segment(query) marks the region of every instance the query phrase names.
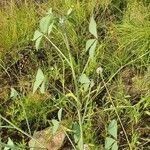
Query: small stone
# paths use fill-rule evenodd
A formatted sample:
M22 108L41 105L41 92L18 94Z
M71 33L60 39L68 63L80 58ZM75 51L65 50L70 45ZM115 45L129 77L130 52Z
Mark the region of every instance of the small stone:
M30 150L33 150L34 147L34 150L40 150L44 148L48 150L56 150L60 149L64 142L66 134L65 136L65 134L63 130L58 130L55 135L52 135L52 129L50 128L46 128L46 129L39 131L37 131L34 135L34 139L35 137L36 141L33 139L30 140L28 144L30 148Z

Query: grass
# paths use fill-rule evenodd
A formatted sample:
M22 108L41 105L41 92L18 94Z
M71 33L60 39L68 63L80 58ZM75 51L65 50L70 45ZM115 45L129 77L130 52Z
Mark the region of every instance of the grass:
M120 149L149 149L149 144L150 140L149 133L149 115L150 101L149 62L150 16L149 9L150 5L148 1L132 1L128 0L124 1L109 1L105 0L101 1L91 0L82 2L73 0L63 1L52 0L45 3L35 3L30 1L26 1L19 6L13 2L1 5L0 12L1 19L0 28L0 73L0 107L1 143L7 143L8 138L12 139L16 146L16 148L27 149L29 139L32 138L34 131L43 129L52 125L52 119L58 120L57 114L58 110L63 109L62 120L63 126L68 129L66 132L68 137L63 147L65 148L66 144L73 145L77 149L83 149L86 143L90 149L106 149L106 139L110 138L115 140ZM43 18L51 6L55 17L55 26L50 35L44 34L43 39L37 51L32 40L35 30L38 29L40 19ZM95 50L94 57L91 59L85 48L88 39L94 38L89 29L90 19L93 14L98 36L96 39L98 43ZM32 91L35 83L35 78L38 68L41 68L46 80L44 94L37 90L33 95ZM113 137L109 128L112 120L118 121L112 133L117 129L117 139ZM19 93L19 96L10 99L10 93L12 87ZM67 17L63 25L60 25L59 19ZM69 16L65 16L70 7L73 11ZM25 60L26 61L22 61L22 54ZM23 62L23 68L19 68ZM73 138L77 135L77 139ZM27 56L28 62L25 58Z

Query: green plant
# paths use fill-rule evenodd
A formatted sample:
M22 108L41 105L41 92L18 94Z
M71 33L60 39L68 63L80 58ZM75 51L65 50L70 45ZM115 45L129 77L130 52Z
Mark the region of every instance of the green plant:
M118 150L117 137L117 121L116 120L112 120L109 125L107 131L108 129L108 132L111 137L106 137L105 144L105 149L108 150Z
M44 38L55 48L58 53L59 56L66 61L71 70L73 79L74 81L75 91L69 91L71 92L65 96L75 99L75 104L78 114L79 123L80 131L80 136L78 140L78 145L79 149L83 149L84 142L83 139L83 130L82 128L87 110L85 108L84 115L83 117L81 113L82 109L82 100L80 100L80 89L77 79L77 75L76 75L74 63L72 54L69 43L66 31L65 30L66 26L65 25L67 21L67 16L69 16L71 14L69 13L68 12L66 17L62 18L59 18L59 22L56 20L58 20L53 14L52 9L50 9L47 13L47 15L40 20L39 30L36 30L34 36L33 40L35 41L35 45L37 50L38 50L42 39ZM91 20L89 26L89 32L96 38L94 39L88 40L86 46L86 51L90 50L89 51L89 57L88 61L85 65L85 67L83 71L80 76L79 81L84 88L85 92L86 91L91 88L94 84L92 80L90 81L86 75L84 74L83 74L86 69L87 66L89 61L94 58L94 52L96 48L97 39L97 32L96 23L92 15ZM57 30L55 26L60 25L57 23L60 23L61 35L65 45L68 52L67 57L60 49L60 48L55 45L49 36L50 36L53 28ZM39 78L41 81L38 80L38 77L35 83L36 88L34 89L37 89L41 83L43 79L44 78L40 78L44 75L40 74ZM86 108L88 104L90 99L88 98L86 102L85 106Z

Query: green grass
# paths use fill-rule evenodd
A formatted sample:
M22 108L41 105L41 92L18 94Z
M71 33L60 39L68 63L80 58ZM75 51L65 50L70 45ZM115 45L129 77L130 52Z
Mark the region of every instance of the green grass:
M2 55L6 53L10 53L10 51L11 49L11 52L15 52L14 48L18 47L18 48L22 46L27 43L32 38L32 34L34 30L35 26L37 22L37 14L35 8L36 7L32 4L30 7L26 6L20 6L18 9L17 6L10 3L10 4L5 7L2 7L0 11L1 20L0 29L0 37L1 45L0 43L1 51L0 50L1 54ZM9 9L9 14L8 12Z
M0 27L0 102L0 127L1 143L7 143L8 138L11 138L17 147L21 149L27 149L29 139L32 138L34 131L43 129L52 125L52 119L58 120L57 114L58 110L63 109L62 118L62 124L67 128L66 132L69 137L65 143L73 144L76 149L82 149L86 143L92 149L105 149L106 145L105 140L110 138L117 141L119 149L149 149L148 144L150 140L149 134L150 130L149 125L150 94L149 69L150 62L149 58L150 44L150 13L149 9L150 5L148 1L129 0L123 1L111 1L105 0L101 1L91 0L82 2L73 0L64 1L56 0L52 0L41 4L30 2L18 6L14 3L10 3L5 6L1 6L0 11L1 20ZM44 17L49 8L52 8L55 19L54 27L50 35L44 34L39 50L34 49L35 42L32 41L35 30L39 30L39 20ZM95 37L89 32L90 17L93 15L96 22L98 37L97 39L98 43L96 47L93 59L89 58L89 54L85 49L87 40ZM45 91L42 95L38 89L34 94L32 92L38 67L40 67L45 77ZM29 62L24 64L23 70L18 69L18 63L22 59L20 55L22 51L28 54ZM117 121L117 125L113 131L117 128L117 138L116 140L110 132L109 126L112 120ZM12 87L19 93L19 97L10 98L10 93ZM67 18L62 26L59 22L59 18ZM75 123L76 129L79 133L76 135L72 130ZM67 17L66 15L69 8L72 8L72 13ZM73 138L77 136L78 141ZM30 44L30 48L26 46Z

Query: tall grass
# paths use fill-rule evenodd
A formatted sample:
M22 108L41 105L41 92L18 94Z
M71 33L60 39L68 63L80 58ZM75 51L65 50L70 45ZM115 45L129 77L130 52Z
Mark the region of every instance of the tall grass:
M31 40L33 31L36 25L37 21L37 15L36 11L35 6L34 4L30 4L29 6L24 5L17 7L15 4L11 3L10 3L5 6L6 7L1 7L0 10L1 23L0 24L0 43L1 51L0 49L1 54L5 54L6 52L10 52L10 49L12 49L15 47L20 47L27 43ZM14 50L13 50L14 52L16 51ZM9 9L9 14L8 12Z

